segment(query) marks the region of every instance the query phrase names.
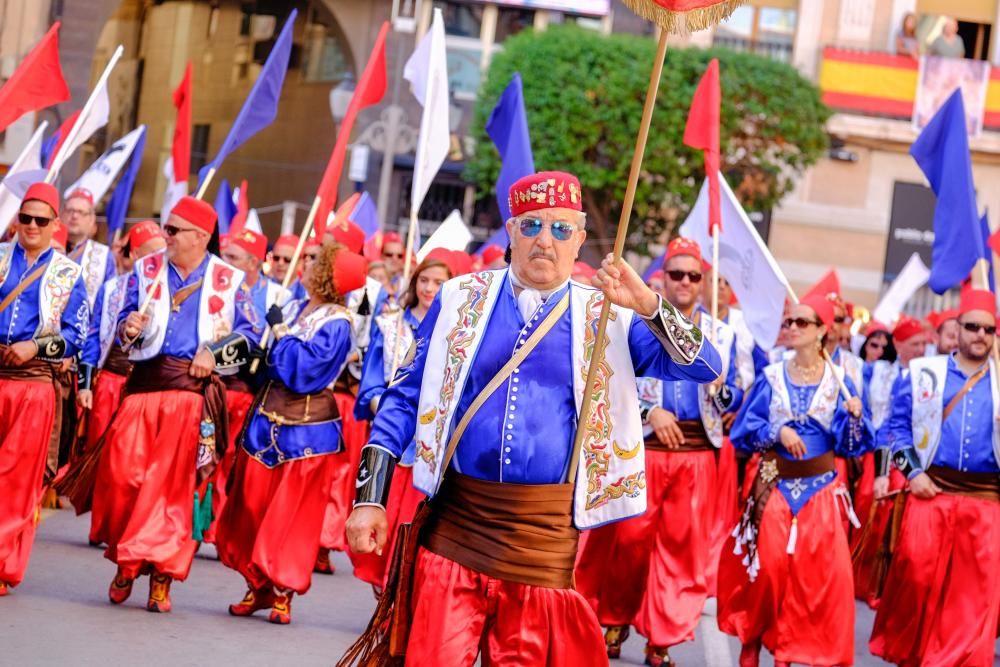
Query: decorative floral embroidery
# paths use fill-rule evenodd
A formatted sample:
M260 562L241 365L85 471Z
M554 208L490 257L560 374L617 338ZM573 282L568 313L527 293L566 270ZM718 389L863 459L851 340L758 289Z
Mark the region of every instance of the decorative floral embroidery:
M45 274L45 281L42 288L49 304L49 308L42 313L44 319L40 328L40 333L44 335L51 335L60 332L62 314L72 293L73 286L80 272L80 267L69 261L64 263L60 261L58 266L50 267ZM58 261L54 257L52 261Z

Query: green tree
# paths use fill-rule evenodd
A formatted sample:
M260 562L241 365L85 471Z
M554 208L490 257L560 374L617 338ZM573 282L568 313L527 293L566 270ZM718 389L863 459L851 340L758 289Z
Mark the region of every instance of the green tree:
M536 169L572 171L581 179L591 239L600 239L599 251L609 252L616 230L655 48L653 39L629 35L606 36L573 26L558 26L539 33L526 31L505 42L503 53L496 54L476 103L473 125L477 149L466 165L466 178L479 186L481 196L492 195L500 164L498 155L484 128L490 112L515 71L521 72ZM684 145L682 139L691 97L711 57L719 58L722 93L721 126L723 172L747 210L765 210L777 204L794 186L797 176L826 150L828 141L823 127L830 113L821 101L818 89L790 66L763 57L721 49L690 49L668 50L634 206L629 248L638 251L683 220L695 200L704 177L703 154Z

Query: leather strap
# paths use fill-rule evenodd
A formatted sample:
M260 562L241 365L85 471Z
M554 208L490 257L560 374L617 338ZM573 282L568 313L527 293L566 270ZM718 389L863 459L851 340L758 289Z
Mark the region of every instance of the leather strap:
M0 304L0 313L4 312L18 296L24 292L29 287L40 279L48 266L47 261L36 268L9 293Z
M441 480L443 480L461 438L473 417L492 394L505 382L568 309L570 297L568 289L561 299L526 341L475 398L466 411L453 432L446 449L441 471Z
M946 421L949 416L957 406L964 396L975 387L975 386L985 375L989 368L989 362L968 378L960 389L952 398L944 409L942 416L942 422Z

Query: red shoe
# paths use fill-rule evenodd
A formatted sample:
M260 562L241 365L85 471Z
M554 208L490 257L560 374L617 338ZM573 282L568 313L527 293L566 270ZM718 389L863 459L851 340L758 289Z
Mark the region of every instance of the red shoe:
M331 575L335 573L336 569L334 565L330 561L330 550L326 548L320 548L317 557L314 567L314 572L322 574L327 574Z
M761 641L756 641L742 646L739 661L739 667L759 667L760 660Z
M606 631L604 636L606 645L607 655L609 659L616 659L620 658L622 644L626 641L630 633L630 626L626 625L621 625L617 626L609 626Z
M110 586L108 594L111 603L118 605L124 603L129 597L132 591L134 580L126 577L122 574L121 568L119 568Z
M645 659L644 664L650 667L667 667L674 665L668 653L668 648L662 647L656 648L652 647L647 644L645 651Z
M289 624L291 621L291 602L293 594L291 591L285 592L275 588L272 607L268 621L274 624Z
M10 590L8 584L4 582L0 581L0 597L8 596L10 594Z
M150 584L149 597L147 603L147 610L151 612L160 613L167 613L171 611L172 606L169 593L172 580L169 576L156 572L150 575Z
M269 608L273 606L275 597L272 588L257 589L249 588L244 597L240 602L229 606L229 613L234 616L241 617L249 617L257 611Z

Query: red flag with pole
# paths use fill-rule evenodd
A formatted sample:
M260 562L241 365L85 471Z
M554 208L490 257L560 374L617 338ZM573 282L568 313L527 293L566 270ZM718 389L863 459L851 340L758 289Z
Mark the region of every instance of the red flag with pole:
M339 127L335 146L316 195L320 198L320 204L314 221L315 237L321 239L325 232L327 217L336 204L337 192L346 151L353 125L359 112L364 108L380 102L385 94L387 86L387 72L385 52L385 44L389 23L384 21L366 66L358 82L344 118Z
M718 60L713 58L710 63L697 88L693 97L683 139L684 143L690 147L703 150L706 176L709 182L709 231L713 236L717 229L721 231L720 192L719 178L720 164L720 120L721 92Z
M237 212L230 223L229 234L232 238L245 227L249 215L248 186L248 182L244 178L239 187L239 191L237 208Z
M58 40L58 30L61 22L55 22L49 30L0 89L0 133L26 113L70 100L70 92L63 75L59 61Z
M835 269L831 268L824 276L811 287L802 297L803 300L812 296L825 297L831 293L841 295L841 286L838 274Z
M192 68L190 60L186 66L182 80L173 93L172 99L177 112L171 152L173 162L174 182L187 181L190 170L191 146L191 102Z

